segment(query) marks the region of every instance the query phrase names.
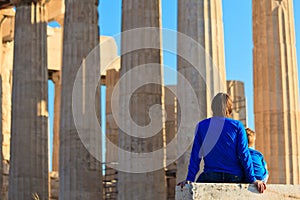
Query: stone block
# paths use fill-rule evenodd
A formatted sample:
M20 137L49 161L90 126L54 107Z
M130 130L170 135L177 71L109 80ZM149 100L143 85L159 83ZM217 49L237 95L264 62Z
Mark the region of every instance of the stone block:
M3 145L2 147L2 151L3 159L9 160L10 156L10 146L8 145Z
M2 41L5 42L12 41L14 37L14 21L15 11L11 8L7 8L9 9L1 9L0 11L0 15L5 16L5 20L3 21L2 28Z
M7 160L3 160L3 172L2 170L3 175L7 175L8 177L9 171L9 161Z
M268 200L291 200L300 199L300 185L287 185L271 184L267 185L267 190L263 193L259 193L255 185L251 184L233 184L227 183L223 184L217 183L194 183L187 185L183 189L176 185L176 200L202 200L200 199L211 200L219 199L226 200L239 200L243 199Z
M62 62L62 46L63 29L61 28L56 28L48 27L47 30L47 42L48 48L47 46L48 52L48 70L54 70L58 71L61 70Z
M57 200L59 196L59 179L58 172L50 172L49 177L50 175L50 200Z
M176 181L176 177L167 177L167 199L170 200L174 199L175 197L175 193Z
M3 175L3 184L1 190L2 188L0 196L1 198L1 200L8 200L8 180L9 182L8 177L8 175Z
M65 10L65 6L64 1L58 0L53 0L49 1L46 5L47 5L48 16L48 20L49 22L55 20L59 21L56 19L64 15Z

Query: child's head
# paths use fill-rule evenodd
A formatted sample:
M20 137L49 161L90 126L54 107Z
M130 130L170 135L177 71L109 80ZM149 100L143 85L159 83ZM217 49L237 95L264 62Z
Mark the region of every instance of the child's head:
M248 146L251 147L255 145L256 135L256 133L252 130L250 128L246 128L246 132L248 139Z

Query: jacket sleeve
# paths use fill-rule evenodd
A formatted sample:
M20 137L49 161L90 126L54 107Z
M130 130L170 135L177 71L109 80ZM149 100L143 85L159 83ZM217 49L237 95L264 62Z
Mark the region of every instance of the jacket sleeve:
M244 169L244 172L248 182L251 183L255 182L256 180L255 175L254 177L254 172L252 159L248 148L248 142L245 130L242 124L240 123L237 136L237 149L238 157L240 160L241 164Z
M263 167L267 170L265 171L268 171L267 164L262 154L262 163Z
M195 131L195 135L193 145L191 154L190 159L186 181L190 181L194 182L195 180L195 178L199 170L199 165L201 161L200 148L201 150L202 140L199 128L199 124L198 124Z

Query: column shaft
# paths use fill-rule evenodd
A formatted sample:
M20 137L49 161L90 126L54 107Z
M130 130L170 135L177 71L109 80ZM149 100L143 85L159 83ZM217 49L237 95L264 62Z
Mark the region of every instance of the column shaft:
M98 0L74 0L65 2L65 10L63 53L62 82L60 128L60 151L59 168L60 184L59 199L70 200L76 199L85 200L97 200L102 198L102 174L100 162L93 157L90 152L86 149L78 134L84 132L88 137L92 130L88 129L90 118L82 119L82 127L80 126L76 129L74 121L72 102L84 98L95 98L95 94L91 94L90 88L88 86L89 83L85 76L81 80L82 82L80 88L86 92L84 96L79 96L74 99L72 97L76 74L80 71L80 67L89 58L85 59L89 54L99 43L98 12ZM85 73L89 74L94 66L84 65L85 67L81 69ZM88 105L82 103L81 107L85 109ZM97 51L97 55L95 59L99 59L100 54ZM79 112L85 112L80 108L73 108L81 111ZM94 60L98 63L101 60ZM82 81L87 81L86 84Z
M9 178L9 199L13 200L17 199L22 200L32 199L34 197L45 200L49 198L48 183L48 113L47 109L48 95L47 51L46 28L47 24L45 20L45 9L41 2L30 1L21 3L16 5L15 28L14 58L13 71L12 108L11 150Z
M232 108L232 117L233 119L241 121L246 128L247 126L247 124L246 101L244 89L244 83L240 81L233 80L229 80L228 82L227 80L227 92L230 96L232 100L233 105Z
M14 16L12 13L10 17L6 16L6 11L11 12L11 9L3 9L0 11L1 25L1 34L0 39L1 47L0 51L2 55L0 55L0 72L1 80L0 78L1 88L1 101L0 105L1 109L1 138L0 145L1 143L0 152L1 160L0 173L1 171L0 178L0 199L7 200L8 198L8 187L10 155L10 146L11 124L11 114L12 82L12 78L14 42L12 41L3 40L4 35L3 32L11 31L13 26L15 25L10 22L14 21Z
M177 105L176 107L177 100L175 94L170 90L166 88L165 87L164 96L164 101L166 116L165 122L166 146L173 142L171 141L176 142L177 122ZM176 166L177 154L177 149L175 144L174 146L166 148L166 159L166 164L167 186L167 199L171 199L175 198L176 177L176 172L177 168ZM174 88L175 91L176 85L172 86L167 86Z
M148 126L150 122L149 109L154 105L162 105L161 70L161 55L159 49L149 49L145 47L142 49L133 49L135 50L124 54L124 49L129 49L137 44L146 44L147 41L152 41L160 45L160 34L158 30L155 34L145 37L144 35L134 36L131 33L132 38L122 38L122 51L120 77L127 76L126 84L120 84L120 117L124 114L123 109L130 112L131 118L121 118L125 124L131 121L141 127ZM153 171L141 173L134 173L118 172L118 199L143 199L147 200L158 199L166 199L166 182L164 168ZM129 31L134 28L153 27L160 28L159 0L128 0L123 2L122 9L122 31ZM163 149L163 133L162 128L159 132L152 136L151 130L142 134L150 135L147 138L135 137L132 134L139 136L143 133L138 133L134 127L126 127L131 131L126 133L121 129L119 129L119 147L128 152L135 153L140 155L145 154L150 164L144 167L155 166L155 162L163 164L163 151L159 158L150 155L150 153L156 150ZM138 81L150 76L161 82L156 85L147 84L139 88L132 93L127 92L132 84L133 85ZM145 70L140 70L136 77L129 78L130 71L141 64L155 64L147 66ZM133 169L139 164L135 162L135 157L131 154L125 163ZM124 100L130 97L130 106L124 105ZM161 120L159 125L163 125ZM158 116L163 113L157 113Z
M58 172L59 170L59 129L60 115L60 111L61 87L61 71L57 71L52 74L52 81L54 82L55 86L54 108L54 114L53 133L53 144L52 163L52 171L54 171Z
M2 141L2 169L1 174L2 178L2 194L1 199L6 200L8 199L8 186L10 155L10 147L11 125L11 104L12 104L11 100L12 96L12 78L13 60L13 56L14 42L5 42L3 45L3 60L0 72L1 78L1 96L2 100L1 108L2 112L1 113L2 117L1 121Z
M299 184L300 168L300 139L299 108L298 81L298 77L296 57L294 19L292 0L254 0L253 5L254 65L254 102L255 124L257 135L256 145L257 149L263 152L267 161L270 173L270 177L269 182L274 183Z
M0 131L1 129L0 136L0 157L0 197L4 198L4 193L3 180L4 176L3 169L3 164L4 160L3 153L3 138L2 121L2 78L1 76L0 83L0 121ZM3 61L2 63L3 52L2 35L2 24L4 20L4 16L0 14L0 71L1 69L0 73L2 73L2 69Z
M116 83L119 79L119 72L114 69L111 69L106 71L106 141L107 147L109 142L117 146L118 146L118 132L119 128L115 120L113 115L111 105L112 107L112 94L115 88ZM114 151L111 149L106 148L106 161L107 165L106 166L104 182L105 186L104 185L105 190L104 192L105 198L117 198L117 189L118 173L116 169L112 168L110 164L112 163L116 163L118 162L118 158L117 156L118 152Z

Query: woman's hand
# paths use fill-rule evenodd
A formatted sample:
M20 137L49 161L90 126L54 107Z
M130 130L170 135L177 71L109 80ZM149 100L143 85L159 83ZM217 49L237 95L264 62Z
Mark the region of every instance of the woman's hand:
M179 183L178 182L177 186L181 186L182 189L186 184L190 184L190 181L183 181Z
M263 191L266 190L266 185L263 181L259 180L257 180L254 182L252 183L255 184L259 192L261 193L265 192Z

